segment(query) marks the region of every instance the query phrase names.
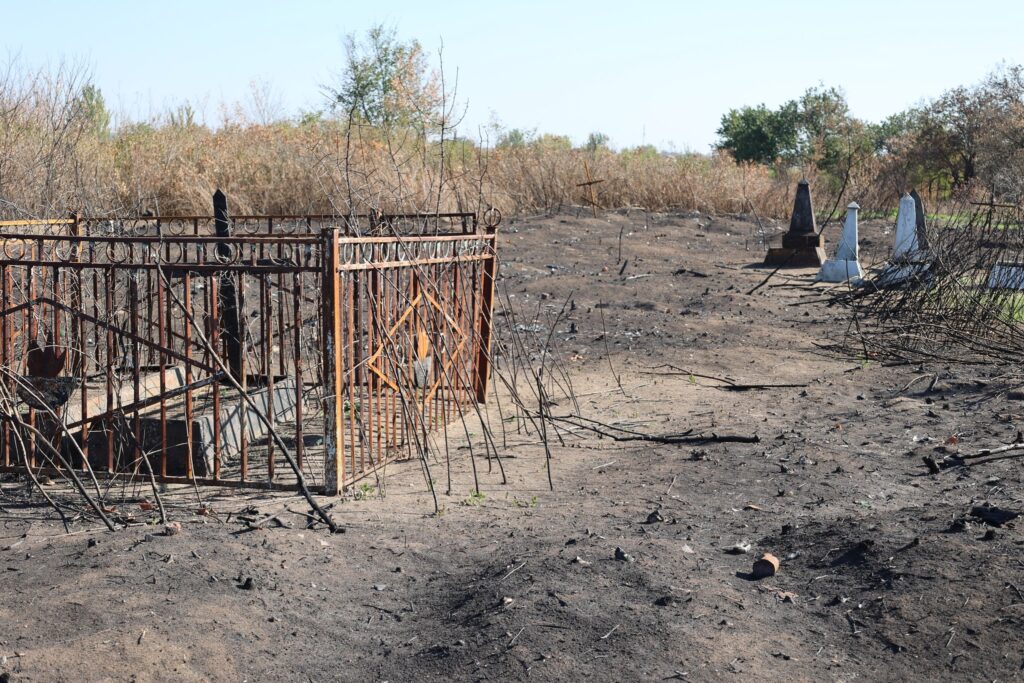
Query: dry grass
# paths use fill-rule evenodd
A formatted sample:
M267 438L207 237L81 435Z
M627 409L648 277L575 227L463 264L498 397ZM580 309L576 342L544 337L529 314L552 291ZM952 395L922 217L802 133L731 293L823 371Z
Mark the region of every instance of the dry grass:
M588 192L577 185L585 180L584 163L601 182L594 189L603 208L644 207L650 210L695 209L711 213L749 213L751 204L760 215L783 216L792 179L776 180L766 167L736 165L729 157L605 151L595 153L533 144L519 148L488 150L463 142L446 142L443 181L440 144L412 138L398 152L368 131L348 142L343 123L308 124L232 125L213 131L201 126L134 126L105 139L85 134L66 147L63 156L36 163L40 140L20 141L4 152L18 169L49 167L41 173L18 173L0 178L0 193L6 201L32 214L81 208L92 214L149 210L163 214L207 212L212 191L219 186L231 197L233 211L251 213L347 211L349 203L348 177L356 179L351 202L358 209L428 208L437 203L438 186L442 185L441 207L476 209L492 204L508 214L552 211L588 202Z
M208 213L211 193L218 187L226 190L234 213L335 212L373 208L381 210L483 209L493 205L508 214L548 212L587 203L589 192L578 185L585 180L585 163L602 183L595 186L599 203L603 208L642 207L652 210L698 210L714 213L756 212L766 217L786 214L793 180L764 167L734 164L727 156L659 153L650 148L620 152L575 150L560 138L544 137L513 147L490 148L452 137L449 130L376 130L331 119L257 125L236 114L215 128L195 124L183 109L151 121L122 125L111 131L105 113L91 109L81 96L88 80L74 68L26 74L11 67L0 76L0 210L4 217L59 215L72 210L98 215L151 211L162 214Z
M88 80L73 68L26 74L12 67L0 75L0 217L53 216L76 210L94 216L152 211L161 215L210 213L210 196L218 186L228 194L233 213L344 213L349 211L482 210L494 205L507 215L547 213L589 203L585 169L602 182L594 186L601 208L641 207L651 211L698 210L708 213L754 213L762 217L784 218L789 213L797 171L734 163L728 155L664 154L649 147L618 152L572 148L564 138L545 135L518 145L493 148L453 137L449 128L378 130L330 118L257 124L236 111L214 128L194 123L184 108L149 121L109 127L105 112L98 112L82 99ZM894 208L899 192L881 168L858 168L847 185L843 201L856 198L866 210ZM820 213L828 214L843 184L811 174Z

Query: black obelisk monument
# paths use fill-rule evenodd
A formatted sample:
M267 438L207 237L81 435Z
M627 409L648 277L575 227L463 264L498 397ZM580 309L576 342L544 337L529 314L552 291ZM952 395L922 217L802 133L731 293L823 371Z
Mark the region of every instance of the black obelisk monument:
M770 248L764 262L764 265L796 268L819 267L826 260L823 239L818 233L816 225L808 180L799 181L789 228L783 236L781 248Z

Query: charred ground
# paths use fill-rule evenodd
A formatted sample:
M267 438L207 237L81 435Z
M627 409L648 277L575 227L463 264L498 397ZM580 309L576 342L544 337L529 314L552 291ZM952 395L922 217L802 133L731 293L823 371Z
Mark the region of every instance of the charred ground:
M566 311L554 334L570 367L580 412L593 420L649 434L694 432L759 436L759 443L671 444L613 440L571 428L554 451L554 492L549 492L539 440L507 423L501 442L508 486L481 461L481 495L475 495L466 457L460 458L452 494L442 497L443 513L436 516L418 463L394 464L385 476L333 510L345 534L306 529L302 515L283 513L287 527L250 531L237 518L250 505L264 512L303 508L296 498L227 492L203 495L216 516L184 515L195 493L175 491L183 532L163 537L154 526L67 536L45 506L19 503L20 481L2 483L0 650L9 680L250 680L734 680L753 676L802 680L1015 680L1024 670L1019 641L1024 613L1024 537L1012 521L993 527L969 515L976 505L1022 509L1020 461L1012 458L929 475L920 458L941 451L970 451L1011 441L1024 418L1006 368L982 366L884 366L867 358L841 357L821 347L847 327L844 312L825 306L807 271L783 272L752 296L746 293L765 277L757 223L739 219L632 212L596 218L571 215L516 221L501 232L502 279L523 325L534 311ZM869 262L893 239L882 223L867 222L861 247ZM751 581L751 562L763 551L783 559L776 577ZM735 392L699 375L788 387ZM753 546L748 555L725 552L744 540ZM465 439L456 433L450 447L465 455ZM550 407L554 415L576 412L565 403ZM911 384L912 379L933 372L939 379Z

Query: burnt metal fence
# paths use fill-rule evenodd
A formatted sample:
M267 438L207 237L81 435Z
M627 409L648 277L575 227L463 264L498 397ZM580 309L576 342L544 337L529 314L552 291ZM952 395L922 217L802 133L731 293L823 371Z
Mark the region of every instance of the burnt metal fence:
M64 474L68 468L117 479L278 488L297 488L299 479L280 451L284 443L309 486L332 495L393 459L422 453L432 432L486 399L496 258L494 226L481 230L474 214L229 217L223 195L217 193L212 216L0 221L0 400L5 418L0 427L0 470Z

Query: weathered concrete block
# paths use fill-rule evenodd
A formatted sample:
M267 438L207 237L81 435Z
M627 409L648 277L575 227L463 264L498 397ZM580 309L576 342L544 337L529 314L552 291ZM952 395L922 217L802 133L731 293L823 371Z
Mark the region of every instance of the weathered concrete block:
M144 401L160 395L160 374L151 367L147 367L140 375L139 388L139 400ZM89 416L94 416L107 410L106 388L94 386L91 382L88 386L88 398L87 407ZM128 406L135 402L135 391L130 376L126 380L119 383L113 397L113 407ZM185 386L185 368L181 366L166 366L165 371L165 387L167 392ZM66 423L78 422L82 416L82 402L78 396L72 396L63 410ZM153 410L152 406L145 410Z
M248 391L255 408L242 404L237 396L223 398L220 417L208 414L193 416L190 447L186 420L181 415L181 397L172 398L174 416L166 419L166 474L172 476L186 476L190 459L193 474L198 477L212 476L214 469L214 421L219 418L222 462L233 460L240 455L242 433L246 435L250 444L268 434L267 426L257 416L257 409L277 422L294 419L296 414L296 382L290 376L275 383L273 391L273 411L270 410L270 393L266 387ZM109 449L113 447L114 471L134 470L142 465L133 461L137 446L134 434L134 416L128 416L126 421L106 428L96 423L88 434L89 460L93 468L106 471L108 465ZM164 435L159 416L149 412L140 417L138 444L148 454L151 465L156 473L161 473L161 453L164 449Z
M824 249L820 247L806 247L798 249L790 248L770 248L763 264L769 266L797 268L805 268L820 267L827 259Z
M146 472L145 464L141 460L135 461L138 445L146 455L154 473L158 475L162 474L161 455L163 448L163 432L158 416L147 415L139 418L139 435L136 443L133 417L129 416L126 421L103 426L96 424L89 430L88 447L88 456L91 468L100 471L106 471L108 467L109 449L113 448L113 472L135 471ZM166 474L172 476L183 476L187 474L190 454L184 420L167 419ZM206 476L209 472L201 458L192 456L194 476ZM191 453L196 454L201 446L194 429Z
M831 283L840 283L849 281L854 284L858 284L863 279L863 271L858 261L854 260L844 260L830 259L823 264L817 278L819 281Z
M1024 289L1024 264L1016 263L1001 263L993 266L986 285L990 289L1009 289L1020 290Z
M221 405L220 426L221 448L222 458L232 458L240 454L242 434L245 434L249 443L266 436L269 432L265 424L257 415L257 410L270 418L274 423L294 419L296 415L296 384L294 378L288 377L275 382L272 393L266 387L248 393L255 407L251 407L236 399L232 400L230 406ZM213 470L214 445L213 436L215 415L204 415L194 421L193 435L199 434L200 442L196 450L205 459L209 472ZM273 405L271 410L271 395Z

